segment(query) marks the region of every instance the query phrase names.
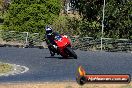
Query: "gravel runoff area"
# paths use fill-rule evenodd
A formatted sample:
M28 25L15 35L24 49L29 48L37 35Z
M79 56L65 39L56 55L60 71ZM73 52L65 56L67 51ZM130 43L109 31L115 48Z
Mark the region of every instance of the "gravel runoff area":
M2 64L8 64L11 68L12 69L6 72L2 72L0 73L0 77L3 76L7 76L12 75L21 74L26 72L30 69L27 67L14 64L4 63L0 62ZM5 68L6 70L6 67Z
M82 86L77 84L76 82L46 82L42 83L16 83L18 84L14 83L2 84L0 84L0 88L132 88L132 83L128 84L86 84Z

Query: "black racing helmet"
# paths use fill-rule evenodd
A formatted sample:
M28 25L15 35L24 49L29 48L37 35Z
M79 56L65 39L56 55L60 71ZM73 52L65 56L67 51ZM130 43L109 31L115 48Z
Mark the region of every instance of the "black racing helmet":
M47 35L51 35L53 31L51 27L47 26L46 25L45 30Z

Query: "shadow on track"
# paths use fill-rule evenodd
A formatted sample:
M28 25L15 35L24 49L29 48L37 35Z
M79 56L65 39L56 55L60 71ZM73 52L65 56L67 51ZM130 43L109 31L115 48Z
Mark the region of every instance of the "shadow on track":
M71 57L66 58L60 57L56 56L58 57L54 56L50 56L48 57L44 57L47 58L51 58L62 59L75 59Z

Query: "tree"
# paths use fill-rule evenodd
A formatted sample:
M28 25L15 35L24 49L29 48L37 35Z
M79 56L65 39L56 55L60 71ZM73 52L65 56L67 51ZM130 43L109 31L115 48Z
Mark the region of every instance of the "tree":
M45 26L45 25L50 24L52 24L55 18L57 18L60 12L61 7L60 0L12 0L11 5L10 5L8 10L6 14L5 13L4 23L4 27L2 27L6 30L12 30L19 31L23 32L21 31L36 32L42 32Z
M103 2L102 0L70 0L72 1L72 5L78 10L80 14L83 18L83 19L87 19L89 21L97 19L98 13L100 10L102 6Z
M128 2L122 3L117 0L118 1L112 0L110 0L110 1L106 3L105 16L105 23L104 21L105 27L104 31L105 33L105 37L109 37L110 35L110 37L121 38L130 38L130 37L132 33L131 29L132 25L132 21L130 20L129 15L130 14L132 13L132 8L131 10L132 4L132 3Z
M100 33L99 35L100 30L99 30L101 27L100 23L98 21L99 16L99 12L102 7L103 2L101 1L103 0L71 0L71 2L73 6L79 13L79 16L80 14L82 20L79 22L79 28L81 32L81 36L89 36L93 37L97 38L95 37L100 37Z
M2 14L8 9L10 2L10 0L0 0L0 12L2 12Z
M132 33L131 27L132 29L132 23L130 14L132 14L132 4L131 0L106 0L105 17L104 25L105 23L104 32L104 37L125 38L132 38L130 37ZM83 24L82 28L80 25L80 29L81 29L83 33L84 30L84 35L87 36L85 35L91 36L89 35L94 34L93 36L101 35L101 30L102 16L103 0L72 0L73 6L77 9L79 13L82 17ZM94 27L93 23L99 26L98 27Z

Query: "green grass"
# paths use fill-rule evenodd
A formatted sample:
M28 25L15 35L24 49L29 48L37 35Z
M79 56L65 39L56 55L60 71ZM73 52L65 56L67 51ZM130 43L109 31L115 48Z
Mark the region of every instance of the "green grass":
M4 63L0 63L0 74L5 73L6 73L12 70L12 66L8 64Z

